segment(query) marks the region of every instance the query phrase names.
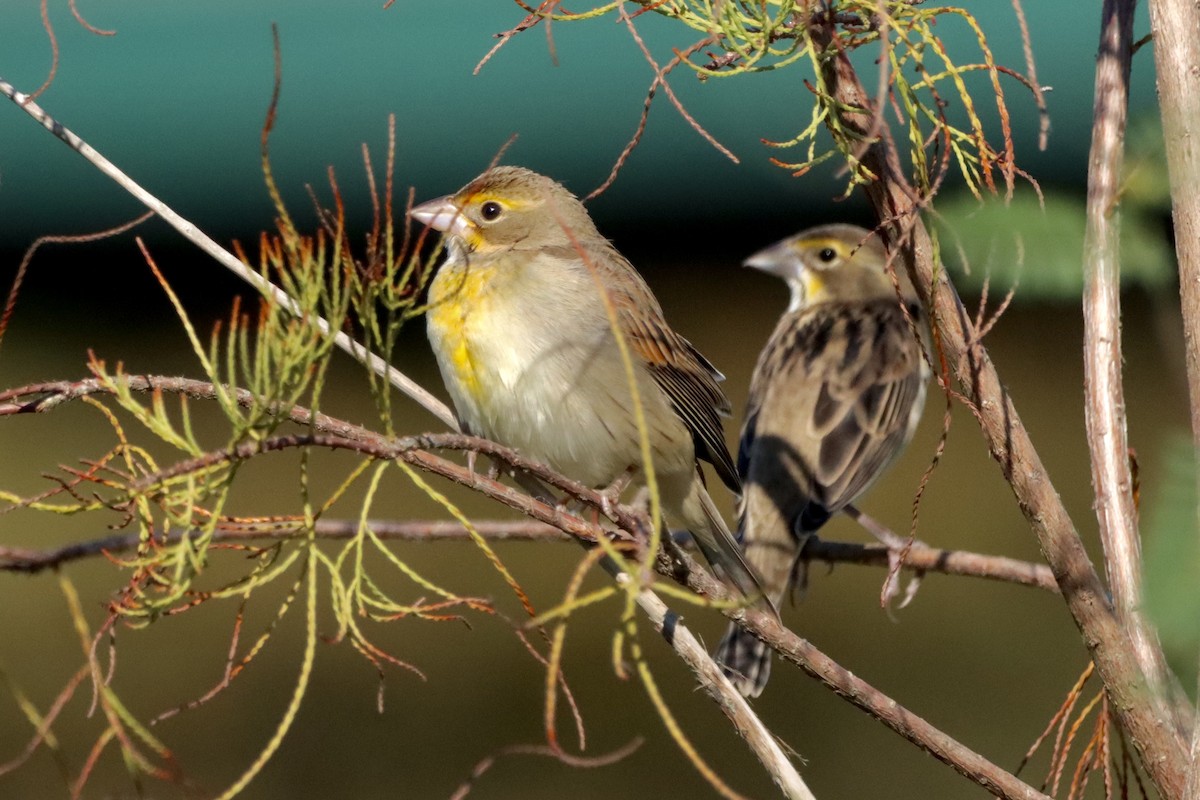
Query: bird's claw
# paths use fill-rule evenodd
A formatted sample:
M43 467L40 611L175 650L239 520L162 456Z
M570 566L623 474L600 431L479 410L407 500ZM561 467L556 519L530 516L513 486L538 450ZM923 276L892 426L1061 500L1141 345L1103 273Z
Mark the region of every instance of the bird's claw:
M627 469L619 475L606 487L598 492L599 498L599 507L603 514L611 519L615 519L621 495L628 486L632 479L632 469Z

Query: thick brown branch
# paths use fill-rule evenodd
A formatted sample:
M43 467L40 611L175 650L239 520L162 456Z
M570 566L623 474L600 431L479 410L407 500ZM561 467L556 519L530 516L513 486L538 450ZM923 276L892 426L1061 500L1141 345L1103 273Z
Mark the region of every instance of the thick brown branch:
M107 382L98 378L88 378L74 381L53 381L27 385L0 392L0 416L27 413L43 413L54 410L61 404L94 394L113 394ZM117 378L125 383L130 390L136 392L160 392L185 395L193 399L214 400L218 395L212 382L176 377L145 375L122 375ZM321 414L313 416L307 408L296 406L285 409L275 407L274 411L302 425L312 425L316 430L354 439L381 438L370 430ZM245 389L229 390L240 405L247 408L255 402L255 397Z
M1200 81L1200 37L1196 36L1200 20L1200 7L1185 0L1150 0L1149 5L1155 57L1157 84L1171 189L1172 210L1184 324L1187 372L1191 398L1191 420L1196 445L1200 449L1200 190Z
M885 137L867 150L863 157L864 166L881 179L864 186L879 219L888 221L890 236L929 307L946 354L975 409L987 446L1013 489L1017 502L1035 534L1109 694L1110 706L1133 739L1143 763L1162 795L1173 798L1181 796L1187 762L1183 743L1161 705L1146 702L1148 688L1131 642L1115 616L1104 588L1022 422L987 353L976 336L971 319L943 269L935 269L933 245L920 217L894 148ZM871 122L870 103L847 56L839 53L826 62L826 83L842 108L865 110L844 113L840 123L859 134L865 134ZM816 36L829 38L829 31L816 31Z
M309 444L336 449L351 449L385 459L398 458L481 491L523 513L528 513L522 502L509 496L516 491L423 451L444 449L476 452L497 459L517 471L530 474L573 499L601 508L601 497L599 493L511 450L488 440L457 433L428 434L391 440L369 429L297 406L285 407L275 406L272 411L320 434L316 437L280 437L267 443L246 442L232 449L177 463L168 470L143 477L135 488L148 488L158 482L221 462L249 458L262 450L283 449ZM75 381L60 381L29 385L0 392L0 415L49 412L64 402L92 394L110 394L112 390L104 380L92 378ZM140 375L122 375L117 379L136 392L157 391L183 394L198 399L214 399L217 393L212 383L184 378ZM626 530L639 530L645 523L628 507L616 506L612 520ZM236 390L233 396L241 406L251 406L257 399L246 390ZM556 524L551 517L542 521ZM446 463L457 469L448 471Z

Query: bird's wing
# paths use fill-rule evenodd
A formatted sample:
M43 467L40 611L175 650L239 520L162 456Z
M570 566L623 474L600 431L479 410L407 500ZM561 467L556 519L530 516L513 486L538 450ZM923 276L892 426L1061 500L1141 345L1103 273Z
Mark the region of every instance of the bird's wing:
M718 384L724 377L689 342L669 327L664 318L659 303L636 270L613 250L614 259L603 260L622 273L617 280L608 281L620 326L634 357L643 364L692 434L698 457L711 463L722 481L735 493L740 493L741 486L737 471L725 442L721 417L730 413L731 403Z
M826 511L837 511L855 500L890 463L910 437L923 404L928 374L917 342L894 299L863 304L805 309L782 319L755 374L748 420L738 458L752 471L756 452L769 450L758 442L768 432L775 440L770 450L778 460L781 443L786 441L791 474L800 476L797 495L818 502ZM765 472L772 465L760 465Z

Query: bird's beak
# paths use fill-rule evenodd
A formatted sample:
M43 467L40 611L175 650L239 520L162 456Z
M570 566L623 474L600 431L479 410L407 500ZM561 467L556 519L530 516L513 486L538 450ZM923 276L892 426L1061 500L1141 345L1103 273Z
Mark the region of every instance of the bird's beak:
M428 201L411 209L409 216L414 220L446 235L465 239L471 226L470 222L463 214L461 210L453 201L452 195Z
M743 266L758 269L768 274L782 278L786 278L790 267L794 263L795 259L788 240L784 240L754 254L743 262Z

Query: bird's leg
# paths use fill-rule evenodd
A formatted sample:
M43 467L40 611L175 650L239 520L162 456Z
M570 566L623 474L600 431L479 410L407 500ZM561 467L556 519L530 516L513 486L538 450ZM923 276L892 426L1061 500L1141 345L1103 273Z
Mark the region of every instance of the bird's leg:
M850 505L844 508L845 512L886 547L888 552L888 574L881 591L881 603L886 606L899 594L899 574L905 556L914 545L927 546L914 538L903 538L854 506ZM898 607L903 608L912 601L923 577L923 571L916 571L909 583Z
M501 462L493 458L488 458L488 468L484 476L491 480L496 480L500 477L501 471ZM470 450L466 450L466 465L469 472L472 476L477 474L476 468L479 455L478 451Z
M621 495L631 482L636 468L631 465L613 480L608 486L598 492L600 496L600 510L608 517L615 520L616 508L619 503Z
M808 569L809 561L804 551L809 542L818 540L817 534L810 532L800 532L793 527L793 534L797 540L797 547L789 581L789 589L790 601L794 606L806 595L808 584Z
M685 531L671 531L669 536L665 537L662 542L662 547L669 556L674 577L681 581L686 581L687 573L685 554L692 543L690 534Z

